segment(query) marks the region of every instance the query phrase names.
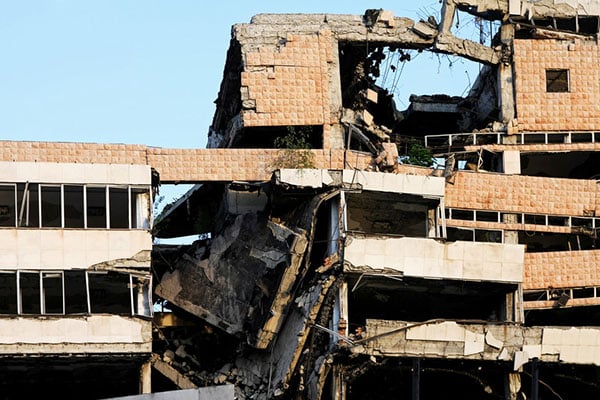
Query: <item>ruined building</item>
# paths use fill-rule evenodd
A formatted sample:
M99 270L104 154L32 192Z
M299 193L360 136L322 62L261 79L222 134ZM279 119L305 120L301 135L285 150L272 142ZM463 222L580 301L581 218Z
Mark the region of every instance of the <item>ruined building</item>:
M39 331L32 335L6 330L1 335L4 383L17 381L23 368L51 369L58 378L67 365L83 384L92 366L75 367L68 360L81 359L130 366L129 384L145 392L234 384L237 399L312 399L335 400L406 398L512 399L597 398L600 394L600 318L598 227L600 215L600 165L599 4L594 1L555 0L525 1L445 0L439 16L416 22L382 10L367 10L364 15L256 15L250 23L234 25L207 149L187 150L127 146L5 142L2 151L2 235L11 235L1 265L6 305L0 324L35 324ZM407 110L397 110L392 93L380 83L382 75L424 51L458 56L480 63L479 74L466 97L439 95L413 96ZM68 235L113 234L113 209L120 209L115 233L137 234L145 194L159 190L158 183L193 182L194 187L153 221L152 237L162 239L198 235L192 244L154 244L151 257L139 258L146 242L109 241L102 255L84 248L74 261L69 250L53 251L21 236L57 234L69 249ZM114 331L88 338L68 328L83 344L71 347L48 327L93 324L95 318L110 319L118 327L129 327L127 336ZM455 27L459 19L472 18L489 33L489 41L458 36ZM151 349L147 333L150 322L142 301L151 283L155 302ZM103 296L95 297L92 284L101 275L110 284ZM48 226L45 207L62 207L60 221ZM111 206L112 187L122 187L123 207ZM104 187L103 205L93 205L96 186ZM63 296L47 297L44 287L62 288ZM71 206L87 216L76 227ZM136 393L133 389L119 393L93 393L93 398ZM85 283L85 289L68 289L69 279ZM105 226L89 226L104 210ZM128 179L110 170L130 166ZM421 151L420 163L433 166L414 166L415 149ZM68 311L78 301L87 305Z

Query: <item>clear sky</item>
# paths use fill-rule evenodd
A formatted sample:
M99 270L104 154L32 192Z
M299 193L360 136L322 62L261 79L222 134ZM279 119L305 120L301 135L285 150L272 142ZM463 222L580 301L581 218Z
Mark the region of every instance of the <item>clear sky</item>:
M363 14L367 8L381 8L393 11L396 16L406 16L418 20L432 14L438 18L441 5L438 0L350 1L326 0L276 1L130 0L0 0L0 139L13 140L94 142L141 144L153 146L190 148L206 146L207 132L212 119L230 37L231 24L250 22L252 16L259 13L326 13ZM419 58L429 62L407 68L397 89L405 95L442 93L460 95L475 78L476 71L462 61L423 53ZM407 104L398 96L398 109L404 109Z

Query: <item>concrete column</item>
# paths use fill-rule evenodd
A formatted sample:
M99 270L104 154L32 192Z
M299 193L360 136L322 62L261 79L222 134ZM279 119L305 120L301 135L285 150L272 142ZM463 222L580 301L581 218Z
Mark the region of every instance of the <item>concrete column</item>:
M141 366L140 371L140 390L139 390L141 394L152 393L151 378L152 363L149 360Z
M509 372L505 379L505 400L519 400L519 395L521 388L521 376L519 372Z
M514 26L509 23L502 25L500 29L501 40L503 48L503 54L498 69L498 105L501 112L501 118L502 122L508 125L515 117L514 84L513 76L512 51L512 42L514 38Z
M412 373L412 400L420 400L420 369L421 371L420 358L419 360L418 358L413 360Z
M333 400L346 400L346 386L345 382L343 378L343 369L338 365L333 366L332 379L332 392L333 390L332 397Z

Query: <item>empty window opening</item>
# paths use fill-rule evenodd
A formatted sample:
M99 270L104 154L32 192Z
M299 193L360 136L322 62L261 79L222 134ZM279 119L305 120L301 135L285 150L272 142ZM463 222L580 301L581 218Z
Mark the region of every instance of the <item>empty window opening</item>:
M17 307L17 287L16 272L2 271L0 273L0 314L16 314L18 310Z
M65 312L68 314L79 314L88 313L87 296L86 273L84 270L71 270L67 271L64 271L65 303Z
M39 185L27 182L28 183L17 183L17 194L18 216L17 227L32 227L37 228L40 226L39 221Z
M62 219L61 212L62 208L61 195L61 186L52 186L40 185L41 211L41 227L62 227Z
M569 69L546 69L546 92L570 92L569 83Z
M132 285L133 314L143 316L151 316L152 306L151 292L150 288L151 284L150 279L143 277L137 277L131 276Z
M436 200L426 199L416 196L388 193L370 192L357 195L349 193L346 198L347 204L347 230L375 234L401 235L411 237L428 237L427 229L428 211L436 208L438 203Z
M515 286L488 282L477 282L418 279L403 277L400 281L398 277L381 275L377 276L365 274L361 275L352 275L348 280L348 315L351 332L358 325L364 325L366 319L378 319L412 321L416 322L434 318L502 320L507 293L514 290Z
M39 272L19 271L19 282L20 302L21 308L20 313L25 314L41 314L40 285L40 277Z
M63 279L62 272L41 272L42 284L42 314L64 314L63 289Z
M539 232L519 231L519 244L525 244L527 252L569 251L597 249L600 244L598 239L590 235L566 234L543 232Z
M109 199L110 229L129 228L129 209L128 188L109 187Z
M64 185L64 204L65 228L84 228L85 224L84 201L84 186L76 186Z
M106 187L87 187L87 228L107 228L106 207Z
M149 216L150 214L150 198L148 190L144 188L137 188L133 187L130 189L131 195L131 227L134 229L150 229L150 224Z
M0 226L15 226L16 220L16 209L15 205L16 201L15 190L15 185L0 185Z
M576 179L596 179L600 178L600 153L588 151L574 151L565 153L521 153L521 175Z
M89 291L91 310L92 313L129 314L131 314L131 304L130 281L129 275L109 273L88 273Z
M323 148L323 127L320 125L298 125L294 126L255 127L244 128L235 138L230 147L235 148L270 148L293 149L319 149Z

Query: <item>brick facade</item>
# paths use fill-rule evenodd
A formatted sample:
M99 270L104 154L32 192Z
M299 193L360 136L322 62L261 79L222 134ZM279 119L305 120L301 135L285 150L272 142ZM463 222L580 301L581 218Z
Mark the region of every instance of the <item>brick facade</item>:
M271 172L281 166L282 150L272 149L178 149L149 147L140 145L51 142L0 141L0 161L31 162L126 164L150 165L158 171L162 182L242 181L262 181L271 179ZM312 150L315 168L340 169L344 168L344 150ZM346 168L365 169L371 161L371 156L365 153L349 151L346 154Z
M546 289L550 287L557 288L572 288L588 286L600 286L600 250L582 250L580 251L546 252L534 253L525 253L524 264L525 266L523 286L523 290Z
M600 130L600 62L600 48L592 41L573 41L517 39L514 43L514 55L516 106L519 131ZM546 93L546 69L569 69L570 91L561 93Z
M241 77L242 99L255 101L255 109L246 109L242 111L243 122L245 127L262 126L314 125L321 125L338 122L331 120L329 109L329 81L328 64L333 61L335 43L330 30L322 30L316 33L306 34L287 34L283 44L276 46L263 46L256 51L245 53L245 67ZM246 90L248 94L246 99L244 95Z
M456 174L453 184L446 184L445 206L452 208L466 208L476 210L500 211L518 213L557 215L562 216L585 216L588 211L594 212L596 216L600 215L600 186L593 180L583 180L556 178L507 175L492 173L461 171Z

